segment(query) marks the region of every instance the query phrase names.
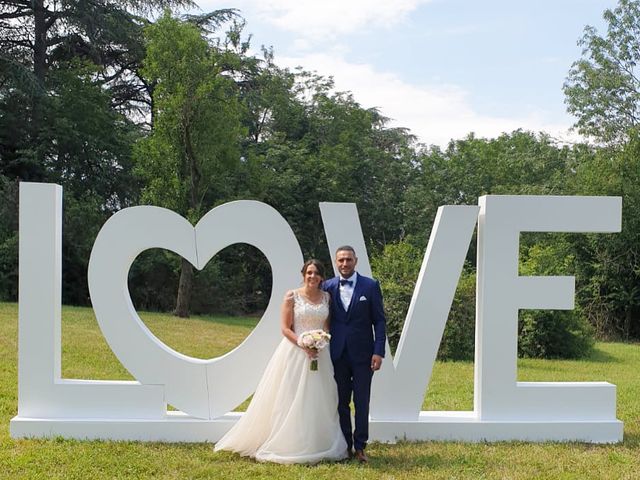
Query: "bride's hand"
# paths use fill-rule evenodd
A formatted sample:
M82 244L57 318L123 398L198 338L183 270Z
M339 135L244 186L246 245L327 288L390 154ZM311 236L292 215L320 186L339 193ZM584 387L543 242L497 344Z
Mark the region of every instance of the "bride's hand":
M318 356L318 351L315 349L305 347L301 347L305 352L310 359L316 359Z

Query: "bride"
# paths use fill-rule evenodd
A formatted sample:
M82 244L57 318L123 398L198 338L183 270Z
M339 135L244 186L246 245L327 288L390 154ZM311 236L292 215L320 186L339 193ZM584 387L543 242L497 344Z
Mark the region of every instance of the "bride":
M310 259L302 266L303 287L286 293L281 310L281 327L284 337L269 362L248 409L236 424L215 444L215 450L228 450L263 461L287 464L292 463L314 463L324 460L339 460L348 457L347 445L339 425L337 409L338 396L328 347L319 351L299 346L298 339L303 332L319 329L329 330L329 294L319 289L324 276L324 268L318 260ZM311 370L311 362L317 359L317 370Z

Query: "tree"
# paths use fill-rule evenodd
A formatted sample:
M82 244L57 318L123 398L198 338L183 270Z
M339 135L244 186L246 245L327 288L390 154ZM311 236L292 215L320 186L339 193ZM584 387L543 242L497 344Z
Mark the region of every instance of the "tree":
M357 103L349 92L335 92L332 79L305 72L296 72L293 77L285 71L280 82L272 81L270 95L275 101L263 129L262 141L247 146L248 158L255 157L262 166L266 182L263 199L276 207L290 223L308 254L328 260L325 240L318 205L321 201L341 201L357 203L365 237L373 248L381 248L385 241L396 239L402 234L403 212L402 193L415 174L414 138L404 129L391 129L386 127L387 119L374 109L366 109ZM276 91L274 84L280 85Z
M438 206L450 204L476 205L479 196L489 194L576 194L577 171L589 157L591 150L581 145L572 148L556 146L548 135L517 131L491 139L483 139L470 135L464 139L452 141L445 150L433 147L418 153L420 172L419 181L405 190L407 212L414 212L406 217L407 238L403 248L411 244L423 252ZM580 356L588 353L591 342L591 333L582 310L570 313L557 311L528 312L521 316L520 341L520 354L530 356ZM439 355L443 358L469 358L473 352L474 299L475 291L473 266L476 262L476 241L471 241L470 249L445 331ZM544 234L526 233L521 236L521 273L526 274L575 274L575 263L564 262L567 256L573 254L574 244L567 240L560 242L557 235L552 238ZM386 245L383 255L375 257L378 268L391 265L389 292L383 291L397 305L394 310L404 313L408 307L411 291L406 282L396 278L403 270L385 260L387 250L393 252L394 245ZM396 338L403 324L397 320L397 313L390 313L390 339ZM590 281L589 275L581 270L578 281ZM407 278L415 280L417 265L414 260L414 272ZM585 254L581 260L587 264L591 259ZM564 351L559 348L563 343L568 347Z
M65 302L86 304L88 300L85 277L92 236L110 213L131 203L137 196L137 185L131 174L131 146L139 134L139 125L145 123L149 104L150 85L144 84L137 72L144 54L142 28L148 21L141 15L169 5L193 5L189 0L96 0L84 1L13 0L0 2L0 181L3 199L17 209L17 181L40 181L61 183L65 190L65 234L63 238L63 275ZM3 263L13 265L17 260L17 226L5 208L0 223L12 227L0 237ZM7 284L2 293L7 298L14 298L15 288ZM82 220L75 218L76 214L84 216Z
M172 209L195 223L211 207L228 198L227 183L240 162L239 142L244 132L240 124L241 112L237 86L230 73L240 65L240 58L235 52L217 47L209 43L202 28L190 22L175 18L167 11L157 22L146 29L147 51L142 72L145 82L156 85L153 93L154 119L152 132L137 144L135 154L138 172L145 183L142 195L143 200ZM179 316L188 316L193 277L193 266L183 258L175 312Z
M33 170L32 176L44 177L45 173L41 163L52 154L49 127L56 118L48 111L49 101L55 94L50 77L67 69L74 70L80 64L91 67L92 82L109 93L111 107L141 122L149 108L150 86L143 83L137 72L144 54L142 39L142 28L148 21L134 13L147 13L170 6L195 6L191 0L102 0L82 1L13 0L0 2L0 62L4 75L0 76L0 97L18 95L23 103L22 113L29 128L20 136L26 140L15 146L15 150L24 152L18 160ZM39 147L25 149L25 145Z
M631 132L630 140L624 145L614 148L600 148L585 157L575 168L576 174L572 181L572 188L577 195L609 195L622 197L622 231L614 234L591 234L575 236L572 241L578 272L577 278L582 280L577 286L577 300L600 338L631 340L640 339L640 139L636 132Z
M580 133L594 138L599 141L609 144L618 144L628 139L630 129L637 127L640 120L640 71L638 66L640 61L640 2L636 0L620 0L618 6L612 10L606 9L603 16L607 23L607 36L601 36L593 26L587 26L578 44L583 47L582 58L573 63L564 86L565 102L570 113L577 117L576 127Z
M620 195L623 199L622 232L614 235L589 235L573 240L577 267L588 281L578 287L578 300L600 337L631 339L640 338L640 329L638 318L640 314L639 261L640 255L637 250L640 191L638 187L638 130L640 118L640 80L638 66L640 59L640 2L636 0L620 0L616 9L604 11L607 28L607 36L602 36L592 27L588 26L579 44L583 46L583 57L573 64L564 87L568 110L578 118L576 125L580 132L591 136L608 146L583 157L583 161L575 165L574 190L577 194Z
M418 153L419 176L416 181L407 187L404 194L406 209L405 226L407 236L413 236L422 246L426 244L437 209L441 205L472 205L477 203L480 196L488 194L563 194L566 190L565 183L570 171L572 152L568 147L558 147L548 135L517 130L492 139L477 138L472 134L463 139L452 141L445 150L435 146ZM470 261L475 264L475 244L472 244Z
M143 51L140 40L141 28L146 22L143 17L135 16L134 12L143 14L171 7L192 7L196 4L190 0L93 0L89 1L5 0L0 2L0 62L11 67L12 76L19 73L19 66L27 67L40 85L44 85L48 70L58 61L73 58L87 59L96 65L102 66L101 79L106 83L121 84L115 89L120 89L131 80L131 76L142 57Z

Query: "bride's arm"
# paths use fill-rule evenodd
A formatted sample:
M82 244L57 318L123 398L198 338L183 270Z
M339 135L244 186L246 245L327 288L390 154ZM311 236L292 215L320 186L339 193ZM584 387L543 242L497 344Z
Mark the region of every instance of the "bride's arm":
M293 291L287 291L284 298L281 308L281 330L283 335L289 340L296 345L298 337L292 329L293 325L293 308L294 302L293 295Z
M331 297L328 292L323 292L326 296L327 301L327 305L329 308L329 315L327 315L327 319L324 321L324 325L322 325L322 329L326 332L329 333L329 329L331 326Z
M298 343L298 337L292 328L293 326L293 308L294 302L293 295L293 291L288 291L286 294L281 307L281 332L287 339L300 348L312 359L317 357L317 351L309 348L301 347Z
M331 298L328 292L323 292L326 296L326 300L329 307L329 314L326 319L323 326L323 330L328 333L330 332L330 315L331 309L330 307L331 303Z

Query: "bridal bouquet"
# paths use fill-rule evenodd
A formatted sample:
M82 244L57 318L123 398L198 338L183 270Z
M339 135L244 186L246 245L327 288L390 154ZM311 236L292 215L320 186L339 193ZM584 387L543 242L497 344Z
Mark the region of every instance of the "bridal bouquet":
M312 330L304 332L299 336L298 341L299 346L313 349L319 351L326 347L331 337L331 335L323 330L320 329L316 330ZM312 359L310 366L310 370L314 371L318 371L318 363L317 359Z

